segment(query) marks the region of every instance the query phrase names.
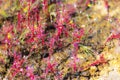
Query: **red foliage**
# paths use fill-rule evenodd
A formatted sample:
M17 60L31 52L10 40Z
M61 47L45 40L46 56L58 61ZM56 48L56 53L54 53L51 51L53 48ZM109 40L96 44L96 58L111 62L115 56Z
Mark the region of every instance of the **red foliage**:
M101 55L100 55L98 60L94 61L91 65L90 63L90 66L93 66L105 63L107 62L106 59L105 59L103 54Z
M74 72L77 71L78 65L77 67L77 63L79 60L76 55L78 51L79 47L79 44L85 32L83 28L79 29L77 25L74 22L70 23L71 20L72 22L72 17L71 15L77 12L77 4L72 5L70 4L62 4L62 1L56 1L56 6L57 6L55 14L56 14L55 21L50 23L51 24L55 25L55 32L52 32L53 34L49 36L45 33L45 29L46 25L49 20L47 22L46 18L49 14L48 9L49 0L42 0L42 11L40 12L39 8L41 8L41 5L40 7L36 6L32 9L31 10L31 5L37 0L27 0L26 5L24 5L28 7L28 9L27 13L23 13L22 9L25 8L22 6L22 2L26 0L20 0L20 4L22 8L23 7L18 13L17 18L17 25L11 25L13 24L7 25L2 27L2 29L0 33L3 35L3 40L2 40L6 45L6 43L10 45L9 46L7 50L11 53L12 53L14 54L9 55L14 57L14 60L12 65L10 69L13 79L18 73L22 73L22 74L27 76L28 77L32 80L36 80L36 76L34 74L34 68L30 67L26 64L27 68L25 69L23 68L23 64L27 61L26 58L22 57L23 56L21 53L21 51L23 51L18 49L24 48L28 50L29 53L30 54L24 57L29 57L35 50L36 48L36 51L40 51L44 50L42 48L47 46L47 48L49 53L49 57L46 62L45 60L46 66L44 70L43 68L43 76L40 77L45 77L49 74L47 73L51 73L55 74L55 79L57 79L61 78L62 72L61 72L55 67L59 64L54 61L55 62L51 62L51 56L54 51L57 48L55 47L60 48L64 46L64 40L70 38L74 41L69 43L72 44L74 48L72 52L73 61L71 61L70 68L71 66ZM99 60L97 60L91 64L89 65L91 66L100 64L105 62L105 60L103 56L101 55ZM120 38L119 35L113 35L109 40L113 38ZM91 0L86 0L86 5L87 7ZM105 3L106 8L108 8L108 4L106 0ZM23 34L21 33L24 33L27 28L28 32L29 33ZM15 51L19 53L21 54L14 53ZM82 3L83 0L81 0ZM39 13L44 13L42 14ZM72 32L72 36L71 34Z
M105 43L105 44L113 39L119 39L120 37L120 33L116 34L109 35L111 36L109 37L108 37Z
M25 62L25 59L21 58L21 56L15 53L14 52L13 58L14 56L14 61L12 67L11 65L10 71L12 74L12 78L14 78L18 73L22 72L23 74L23 71L21 71L23 63Z
M76 42L80 42L80 40L84 34L84 29L82 28L80 29L75 29L73 33L73 39L74 39L73 43Z
M36 80L37 76L34 75L34 69L33 68L28 66L26 70L26 77L27 75L30 79L31 80Z

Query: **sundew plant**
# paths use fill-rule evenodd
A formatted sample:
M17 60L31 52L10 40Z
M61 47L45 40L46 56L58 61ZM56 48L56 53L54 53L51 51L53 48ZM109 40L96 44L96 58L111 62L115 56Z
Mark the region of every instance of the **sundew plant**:
M5 17L5 18L1 27L0 28L0 60L0 64L4 66L6 71L2 71L5 73L0 73L0 74L4 74L1 78L1 79L6 80L19 80L17 79L24 80L66 80L70 79L71 80L75 77L81 76L81 72L88 69L92 66L96 66L102 64L106 64L107 62L103 54L99 53L101 52L90 48L86 46L86 42L88 37L90 38L93 36L86 36L88 35L92 35L92 30L89 25L90 24L92 23L91 19L92 19L90 15L85 13L88 11L92 9L97 4L99 4L99 0L16 0L12 2L16 5L16 7L12 9L15 10L13 17ZM111 35L110 36L105 38L105 41L102 47L103 49L112 39L119 39L119 33L111 33ZM103 4L106 12L105 19L108 23L111 18L109 14L109 4L108 0L103 0ZM82 15L83 17L84 15L88 15L85 18L85 22L87 22L84 26L82 23ZM82 65L90 59L89 58L93 59L90 62L85 65ZM78 54L87 55L87 57L83 58L85 57ZM66 68L64 67L64 63L68 67ZM12 22L9 18L13 18ZM86 26L89 26L89 29L86 28ZM81 21L78 21L78 19L81 19ZM66 57L68 58L63 58L61 57ZM78 80L83 80L79 78ZM3 1L2 0L1 5ZM62 67L60 66L63 65ZM65 70L62 69L67 69Z

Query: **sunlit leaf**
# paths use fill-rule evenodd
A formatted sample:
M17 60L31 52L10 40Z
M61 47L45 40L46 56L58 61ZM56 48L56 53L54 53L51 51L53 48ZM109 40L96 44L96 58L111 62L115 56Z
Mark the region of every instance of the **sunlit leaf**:
M3 10L0 10L0 15L4 17L7 17L7 13Z

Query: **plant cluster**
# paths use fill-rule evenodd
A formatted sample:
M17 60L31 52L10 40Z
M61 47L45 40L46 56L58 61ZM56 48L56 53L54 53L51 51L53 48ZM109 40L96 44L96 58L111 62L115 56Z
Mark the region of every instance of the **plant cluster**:
M73 4L66 4L59 0L17 0L19 4L19 9L15 18L16 21L11 22L7 21L4 23L0 30L0 44L4 46L6 48L3 50L7 51L7 57L8 55L10 59L13 59L12 64L8 66L11 68L8 71L8 72L5 77L7 79L12 80L16 77L20 75L24 75L24 79L37 80L37 79L44 80L50 79L52 75L54 80L63 80L63 75L62 77L63 72L58 69L58 65L59 65L52 55L56 52L62 50L62 48L63 48L69 44L69 45L73 46L73 49L72 49L70 54L69 54L72 59L72 60L69 64L73 72L76 72L81 69L79 68L78 64L80 60L77 56L79 50L80 44L82 38L85 34L85 29L77 25L74 21L73 16L77 15L79 13L79 9L78 9L84 0L77 1ZM44 67L39 66L41 72L39 75L35 74L34 67L36 65L32 65L28 64L29 60L34 55L38 55L41 57L37 60L43 61L45 63ZM82 9L83 11L91 5L89 4L93 4L97 1L95 0L86 0L85 5ZM90 64L89 66L100 64L105 62L103 55L101 55L99 60L95 61L95 62ZM107 0L105 0L105 7L108 12L108 4ZM112 38L116 38L118 36L113 34Z

